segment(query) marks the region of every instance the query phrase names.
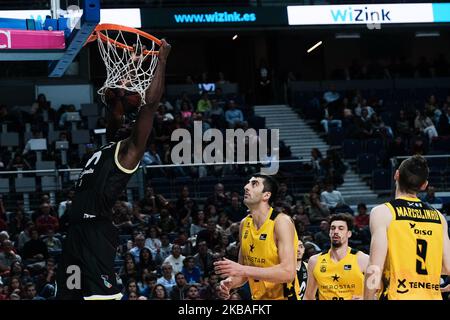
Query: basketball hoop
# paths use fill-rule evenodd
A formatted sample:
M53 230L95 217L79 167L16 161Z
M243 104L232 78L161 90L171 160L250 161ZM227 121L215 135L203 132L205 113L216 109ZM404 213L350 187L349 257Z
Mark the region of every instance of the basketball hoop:
M105 104L105 91L108 89L124 89L128 91L138 93L141 97L141 105L145 104L145 91L149 86L153 78L158 59L157 60L158 52L155 47L160 45L161 41L155 37L147 33L140 30L125 26L113 24L99 24L87 41L87 43L97 40L100 54L105 64L107 75L106 79L102 87L97 91Z

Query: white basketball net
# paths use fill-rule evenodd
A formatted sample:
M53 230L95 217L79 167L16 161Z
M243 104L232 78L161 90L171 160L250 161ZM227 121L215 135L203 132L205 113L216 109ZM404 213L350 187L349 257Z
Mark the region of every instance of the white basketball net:
M142 36L124 31L112 30L114 31L103 30L101 31L96 31L113 40L103 42L99 34L97 40L100 54L106 66L107 76L103 86L97 91L105 104L105 92L107 88L115 89L119 88L138 93L141 97L141 105L145 104L145 93L153 78L158 59L156 54L151 54L151 52L156 50L155 46L155 42ZM124 33L131 36L134 40L132 44L136 50L129 50L121 48L115 45L114 42L120 42L128 46ZM148 52L144 53L145 48ZM143 44L141 40L146 41Z

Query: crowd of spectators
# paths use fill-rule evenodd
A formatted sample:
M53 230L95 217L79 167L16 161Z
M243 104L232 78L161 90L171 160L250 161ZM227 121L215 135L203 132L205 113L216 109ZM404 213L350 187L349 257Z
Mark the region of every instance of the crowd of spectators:
M182 186L178 198L169 200L154 190L150 180L144 197L130 204L123 194L112 208L112 220L121 235L115 263L120 285L123 290L124 300L169 299L179 300L218 299L218 284L222 277L214 273L213 262L224 257L237 261L239 246L239 222L248 213L242 201L241 190L230 190L220 182L206 199L193 199L189 197L190 186ZM8 211L0 200L0 299L52 299L55 288L55 274L61 251L61 245L67 230L67 213L70 208L74 190L68 190L65 198L56 205L52 205L48 195L43 195L38 208L31 212L24 212L23 202L19 201L13 213ZM347 211L341 195L330 186L314 185L310 192L300 196L292 193L285 182L281 181L278 195L274 204L275 210L282 210L293 218L299 237L304 241L307 252L305 258L329 247L328 222L331 214ZM365 205L361 204L358 208L358 212L353 245L366 249L370 236L367 230L368 218ZM233 299L249 299L248 286L233 293Z

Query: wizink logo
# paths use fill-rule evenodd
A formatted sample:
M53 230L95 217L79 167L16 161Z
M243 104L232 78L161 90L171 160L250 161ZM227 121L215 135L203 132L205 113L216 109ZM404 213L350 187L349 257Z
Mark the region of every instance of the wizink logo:
M346 9L330 9L331 16L334 22L341 22L346 23L359 22L363 23L374 22L382 22L391 21L390 15L392 11L381 8L377 8L369 11L368 7L349 7Z
M241 14L237 12L230 12L232 13L226 12L216 12L208 14L174 14L174 19L176 23L222 23L245 22L256 22L256 13L247 13Z
M255 129L225 129L225 136L219 129L209 129L203 132L203 128L202 121L194 121L193 135L186 129L176 129L172 134L171 141L178 141L171 151L171 159L174 164L206 164L210 165L214 164L223 165L237 163L244 163L255 164L259 163L270 166L261 168L261 174L272 175L277 174L279 167L279 129L274 129L270 130L266 129L260 129L257 133ZM269 133L270 135L270 146L269 143Z

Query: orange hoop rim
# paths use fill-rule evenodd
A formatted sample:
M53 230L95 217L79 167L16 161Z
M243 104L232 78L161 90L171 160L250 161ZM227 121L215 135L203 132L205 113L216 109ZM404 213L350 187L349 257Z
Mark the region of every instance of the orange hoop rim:
M109 42L119 48L133 52L134 48L121 42L115 40L110 38L101 32L102 31L114 30L115 31L124 31L130 33L134 33L139 35L154 42L160 46L161 44L161 40L152 35L141 30L126 26L114 24L100 24L96 26L96 27L93 33L89 37L86 44L96 40L100 38L101 41L105 42ZM151 50L144 50L143 55L157 55L159 51Z

